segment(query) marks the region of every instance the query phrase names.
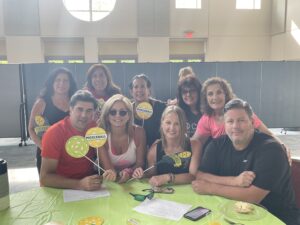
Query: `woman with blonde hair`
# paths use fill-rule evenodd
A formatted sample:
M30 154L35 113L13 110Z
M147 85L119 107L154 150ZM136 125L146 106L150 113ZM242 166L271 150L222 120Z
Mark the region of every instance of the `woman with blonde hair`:
M108 138L106 144L102 147L98 149L99 156L101 165L103 166L105 170L111 170L114 172L106 174L109 174L103 178L114 182L117 179L121 183L126 182L131 176L134 169L138 167L144 167L146 143L145 133L144 129L133 124L133 109L130 100L126 97L120 94L116 94L107 100L103 106L100 121L100 127L107 131Z
M154 168L145 173L150 177L149 183L153 186L160 186L166 184L184 184L189 183L194 179L198 169L200 160L200 153L201 147L199 142L195 140L191 140L187 137L186 130L186 119L183 111L180 107L172 105L166 108L162 114L160 132L161 130L161 139L155 142L150 149L147 159L149 167L154 166ZM137 168L133 174L133 178L143 178L144 173L142 168ZM176 162L163 162L166 157L170 159L177 158Z

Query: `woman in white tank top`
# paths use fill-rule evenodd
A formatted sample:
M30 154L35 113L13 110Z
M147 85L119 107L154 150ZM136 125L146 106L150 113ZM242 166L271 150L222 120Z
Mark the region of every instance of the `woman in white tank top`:
M107 174L104 179L112 181L116 180L121 183L126 181L131 178L133 170L138 167L144 167L145 160L146 138L144 129L140 127L133 125L133 110L129 99L122 95L116 94L107 100L103 106L100 121L100 127L106 130L108 137L107 143L102 147L98 149L100 161L105 170L111 170L112 172Z

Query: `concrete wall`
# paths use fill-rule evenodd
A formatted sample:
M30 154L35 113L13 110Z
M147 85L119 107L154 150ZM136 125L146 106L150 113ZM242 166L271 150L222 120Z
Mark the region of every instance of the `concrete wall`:
M17 36L26 36L40 38L41 47L35 43L28 47L39 51L32 62L43 62L45 56L53 55L60 56L81 56L90 59L89 51L96 48L99 56L108 54L115 55L129 55L136 54L136 58L144 58L148 53L138 47L138 38L157 37L169 38L169 48L164 48L165 52L158 56L153 54L149 60L157 62L161 59L165 60L165 55L176 54L187 54L186 45L175 45L170 43L175 39L183 39L193 44L198 41L197 46L202 45L206 48L192 48L187 52L191 55L205 54L206 61L236 61L259 60L284 60L299 59L300 52L299 47L291 33L299 30L300 18L299 14L300 4L299 0L288 0L287 12L286 33L281 33L285 24L285 14L282 10L285 6L286 0L263 0L261 10L235 10L235 0L202 0L202 9L175 9L175 0L138 0L117 0L114 11L101 21L89 23L78 20L67 12L61 0L30 0L26 4L33 7L24 7L22 14L27 15L33 14L32 18L25 21L15 15L6 15L5 12L19 12L15 7L16 3L24 4L21 0L0 0L0 38L5 40ZM130 45L123 43L121 48L110 51L102 47L107 44L107 40L129 41ZM185 31L193 31L193 39L184 39ZM92 49L84 38L94 38ZM28 62L32 57L27 55L22 62ZM91 54L94 62L96 50ZM155 40L150 48L155 48ZM291 28L292 21L297 25ZM39 54L41 59L35 59ZM13 50L7 49L8 54ZM97 38L97 46L94 45ZM31 55L30 50L26 54ZM39 32L36 36L32 34ZM4 42L7 47L8 42Z
M299 12L300 6L300 1L296 0L289 0L287 7L286 24L286 28L285 32L273 35L271 43L271 55L270 60L300 60L300 16Z

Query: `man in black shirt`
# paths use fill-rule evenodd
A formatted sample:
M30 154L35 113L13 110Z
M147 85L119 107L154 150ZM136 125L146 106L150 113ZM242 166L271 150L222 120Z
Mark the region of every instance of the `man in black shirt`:
M296 206L294 192L291 181L291 172L286 153L280 144L272 137L262 133L256 132L253 125L252 110L249 104L239 99L234 99L227 103L224 110L225 129L226 135L219 138L213 141L208 145L200 164L200 170L197 175L197 180L192 183L194 191L200 194L209 194L221 196L236 200L262 204L273 214L288 224L300 224L300 213Z

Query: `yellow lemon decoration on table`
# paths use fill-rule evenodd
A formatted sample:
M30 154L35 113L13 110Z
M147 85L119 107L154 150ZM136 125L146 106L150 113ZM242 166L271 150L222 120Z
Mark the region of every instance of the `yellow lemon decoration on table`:
M65 148L68 154L73 157L76 158L80 158L85 156L89 150L89 145L85 138L81 136L74 136L70 138L69 138L65 145Z
M45 120L42 116L38 115L36 116L35 117L35 122L37 125L38 126L43 126L45 124Z
M136 110L137 115L142 119L146 120L150 118L152 116L153 112L153 108L151 104L147 102L141 102L141 103L137 105Z
M89 145L94 148L98 148L104 145L107 140L107 135L104 129L97 127L92 127L94 128L90 128L86 133L85 138Z
M99 225L103 224L104 220L103 218L96 216L91 216L93 217L88 217L83 219L79 221L78 225Z

